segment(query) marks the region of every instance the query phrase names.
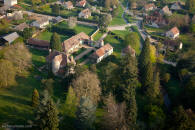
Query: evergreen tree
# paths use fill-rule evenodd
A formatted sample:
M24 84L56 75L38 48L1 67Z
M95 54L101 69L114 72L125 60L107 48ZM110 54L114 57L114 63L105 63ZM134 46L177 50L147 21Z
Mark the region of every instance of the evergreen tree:
M127 106L126 111L127 114L126 115L127 122L131 128L135 128L137 116L137 107L135 97L135 89L138 85L138 75L137 62L135 57L131 56L131 54L129 54L123 59L120 72L121 73L120 77L122 82L120 83L121 85L122 93L123 97L123 101L125 101Z
M37 107L39 104L39 94L36 88L35 88L33 92L32 99L32 105L33 107Z
M59 35L56 33L54 33L51 38L50 43L50 48L53 50L62 51L62 45L61 44Z
M141 78L140 76L140 82L141 80L143 90L146 91L147 90L147 86L148 88L151 84L152 86L153 80L153 69L151 61L148 62L148 63L144 68L145 71L143 71L142 76Z
M75 93L72 87L70 86L68 90L68 92L66 97L65 106L64 104L65 108L66 114L70 116L73 115L74 115L75 111L76 112L77 98Z
M47 130L58 130L59 121L58 116L58 111L53 101L50 97L47 90L44 90L43 98L42 99L37 109L36 114L36 124L38 128L38 129Z
M142 50L139 57L139 70L140 78L142 78L142 74L144 73L145 69L145 68L151 59L150 56L150 43L149 38L146 38L146 39L143 46Z
M146 95L151 98L154 98L158 96L160 92L160 87L159 89L160 85L159 72L155 72L154 77L153 83L150 85L149 86L147 89L147 93L146 91L147 94Z
M93 126L95 119L95 115L96 107L90 99L86 97L82 97L80 101L80 104L76 113L77 121L77 125L78 129L83 130L89 130L94 129L94 126Z

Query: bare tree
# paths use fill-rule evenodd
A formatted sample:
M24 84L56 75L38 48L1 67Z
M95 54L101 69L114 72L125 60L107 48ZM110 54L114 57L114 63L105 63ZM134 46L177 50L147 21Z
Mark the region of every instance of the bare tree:
M125 115L126 105L125 103L117 104L113 96L112 95L111 93L105 100L106 107L105 105L106 114L104 116L104 120L103 124L105 129L108 130L127 130L128 128L128 127L126 123Z
M80 102L80 98L83 97L81 96L88 97L94 102L92 103L97 103L99 101L101 92L101 88L99 86L100 83L98 78L96 74L88 71L89 70L82 72L74 81L73 79L72 85L79 100Z

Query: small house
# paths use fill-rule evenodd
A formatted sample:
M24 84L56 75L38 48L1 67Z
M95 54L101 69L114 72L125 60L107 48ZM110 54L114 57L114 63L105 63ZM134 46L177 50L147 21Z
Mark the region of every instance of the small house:
M173 13L169 10L168 6L163 7L160 11L160 12L162 15L166 15L171 16L172 14Z
M76 6L81 7L85 7L87 2L86 0L81 0L77 2L76 5Z
M102 47L96 50L91 56L92 59L97 63L101 62L103 59L107 57L113 53L113 47L109 44L107 44Z
M6 35L0 38L0 45L10 44L16 40L18 37L19 39L19 34L18 36L17 32L13 32L13 33Z
M4 0L4 5L7 6L13 6L17 4L17 0Z
M87 42L87 44L90 39L90 37L86 34L83 32L82 32L78 34L74 36L73 36L70 38L64 41L62 44L63 51L67 54L72 53L77 49L81 46L80 45L86 42Z
M166 32L166 37L173 39L177 38L177 36L178 38L180 33L178 28L177 27L173 27L172 29Z
M68 1L64 3L64 7L69 10L73 9L74 8L72 2L70 1Z
M183 47L183 43L178 40L172 40L168 39L166 40L162 43L166 46L164 46L166 51L166 49L167 49L171 51L175 51L179 49L180 51Z
M154 3L149 3L151 4L147 4L144 6L144 10L147 11L151 11L155 9L156 9L156 7Z
M173 10L181 10L182 9L179 2L174 2L176 3L172 4L170 9Z
M91 16L91 12L88 8L83 10L79 13L79 18L85 18L85 19L90 17Z
M58 23L63 21L64 19L60 16L56 16L58 17L54 17L52 20L53 23Z
M49 26L49 20L46 18L42 18L38 20L37 20L32 23L32 26L42 29L46 27L48 24Z

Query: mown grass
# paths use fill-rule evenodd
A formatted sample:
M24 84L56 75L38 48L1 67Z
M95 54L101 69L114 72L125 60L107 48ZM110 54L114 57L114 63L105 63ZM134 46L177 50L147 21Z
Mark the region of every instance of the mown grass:
M113 18L110 24L111 25L121 25L126 24L126 23L123 18L122 16L123 14L123 9L119 3L119 8L118 6L119 10L118 15Z

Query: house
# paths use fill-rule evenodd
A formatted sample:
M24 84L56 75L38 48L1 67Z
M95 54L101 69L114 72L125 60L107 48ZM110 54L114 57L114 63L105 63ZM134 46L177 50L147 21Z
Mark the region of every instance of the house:
M81 7L85 7L87 2L86 0L81 0L77 2L76 5L76 6Z
M166 37L173 39L177 38L178 36L179 38L179 33L180 33L178 28L177 27L173 27L171 30L167 31L165 35L166 35Z
M22 23L18 25L16 26L15 26L14 30L18 31L22 31L26 28L29 28L29 25L25 23Z
M163 16L164 15L162 15L157 11L152 12L149 16L148 14L145 18L145 20L146 24L153 27L158 28L161 26L163 26L167 25L167 21L166 20Z
M178 10L182 9L179 2L174 2L176 3L172 4L170 9L173 10Z
M107 44L102 47L96 50L91 56L92 59L97 63L101 62L102 60L113 53L113 47L109 44Z
M183 43L178 40L172 40L168 39L166 40L162 43L166 46L164 46L166 51L166 49L167 49L171 51L175 51L179 49L180 51L183 47Z
M63 4L66 9L70 10L74 8L72 2L70 1L68 1Z
M7 6L12 6L17 4L17 0L4 0L4 5Z
M8 6L3 5L5 6L0 7L0 15L6 15L6 11L10 9L10 7Z
M154 3L149 3L151 4L146 4L144 7L145 12L146 11L150 11L156 9L156 7Z
M31 38L27 40L28 45L31 45L29 46L39 49L41 49L46 50L44 49L48 50L50 45L50 43L48 41L36 39L35 38Z
M56 16L58 17L54 17L52 20L53 23L58 23L63 21L64 19L60 16Z
M0 45L10 44L16 40L18 37L19 39L19 34L18 36L17 32L13 32L13 33L7 35L0 38Z
M54 75L62 75L66 72L63 71L65 70L64 68L69 64L76 65L76 63L72 55L71 58L69 55L62 52L55 51L51 51L53 52L50 52L48 56L46 57L46 61L50 64L52 65L52 71Z
M83 10L79 13L79 18L89 18L91 16L91 12L88 8Z
M41 19L34 21L31 25L38 28L42 29L46 27L48 24L49 26L49 20L46 18L41 18Z
M160 11L160 12L162 15L166 15L171 16L172 14L173 13L169 10L168 6L163 7Z
M67 54L72 53L78 48L80 47L80 45L84 43L89 41L90 37L86 34L83 32L82 32L78 34L74 36L73 36L70 38L64 41L62 44L63 51Z
M128 54L129 54L134 57L135 57L136 53L134 49L129 45L127 47L122 50L121 55L122 57Z

